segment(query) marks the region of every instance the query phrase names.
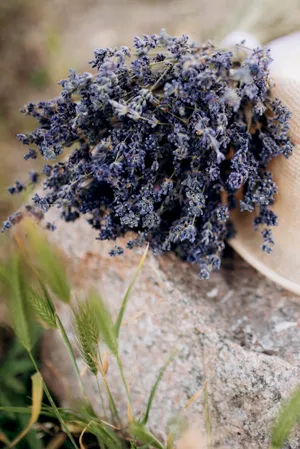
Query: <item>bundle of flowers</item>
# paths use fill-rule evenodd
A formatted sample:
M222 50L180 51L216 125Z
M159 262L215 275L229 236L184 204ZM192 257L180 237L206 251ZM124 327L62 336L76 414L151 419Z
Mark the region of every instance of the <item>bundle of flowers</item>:
M270 55L262 49L248 50L241 44L234 53L217 48L210 42L203 45L190 44L187 36L171 37L163 30L160 35L136 37L132 47L97 49L91 62L94 72L79 74L72 70L66 80L61 81L62 92L56 99L36 104L30 103L22 111L38 120L39 126L31 133L18 135L19 140L30 147L25 159L36 158L39 154L48 161L44 167L44 195L33 195L34 205L44 213L55 206L61 209L61 216L67 221L72 221L84 215L92 227L99 230L99 240L114 240L130 231L136 231L136 238L127 241L128 249L148 242L155 253L173 250L185 260L200 265L200 278L207 278L213 269L218 269L225 239L233 237L234 229L230 221L230 211L235 208L250 212L256 211L253 226L262 233L262 249L270 253L274 244L271 227L277 224L277 217L271 209L278 188L266 168L273 157L283 154L287 158L293 150L288 135L290 113L280 101L271 97L272 82L269 75ZM26 185L18 182L8 190L12 193L22 191ZM3 225L8 229L19 217L13 214ZM51 163L68 147L73 147L66 157ZM116 245L111 255L122 253L124 249ZM30 172L31 183L38 180L38 173Z

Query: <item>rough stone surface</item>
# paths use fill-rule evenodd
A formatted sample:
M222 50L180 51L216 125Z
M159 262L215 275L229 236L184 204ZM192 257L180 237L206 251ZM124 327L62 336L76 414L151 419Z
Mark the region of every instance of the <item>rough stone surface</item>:
M269 281L250 267L237 256L225 260L221 271L213 274L209 281L199 281L196 268L180 261L173 255L156 258L150 253L132 295L125 318L130 319L140 312L139 317L131 320L121 329L121 354L131 386L136 414L142 411L148 394L159 370L175 347L179 352L169 367L159 388L151 414L150 425L157 434L164 435L169 419L178 413L190 397L200 390L206 378L208 383L209 401L215 448L229 449L254 449L267 448L270 429L281 400L287 397L299 382L300 366L300 305L298 298ZM74 295L83 296L92 287L97 288L106 300L112 312L116 314L122 298L138 264L141 253L128 252L120 258L112 258L107 254L112 244L95 241L96 234L82 219L72 224L59 223L57 231L51 234L51 240L58 244L69 258L69 267L73 282ZM61 399L68 402L78 390L57 335L51 331L45 337L43 347L44 371L50 380L55 378L53 386ZM190 422L204 423L204 398L202 394L184 413ZM108 381L126 410L123 391L111 356L109 362ZM84 378L90 396L98 411L100 406L93 377L86 374ZM61 315L70 336L74 340L69 309L62 307ZM300 447L300 434L295 434L286 448L295 449Z

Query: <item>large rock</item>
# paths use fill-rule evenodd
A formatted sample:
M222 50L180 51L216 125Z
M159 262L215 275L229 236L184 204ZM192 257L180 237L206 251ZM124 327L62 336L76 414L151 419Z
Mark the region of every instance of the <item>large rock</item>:
M176 346L179 352L168 369L160 385L151 414L150 425L156 434L164 435L170 418L178 413L190 397L200 390L206 378L208 384L209 406L216 448L231 449L255 449L268 448L270 429L281 401L287 398L299 381L300 367L300 308L298 298L274 284L252 269L236 255L231 259L225 260L221 271L213 274L208 281L200 281L197 275L197 268L182 262L172 255L156 258L150 252L132 295L125 319L140 315L123 326L121 334L121 355L126 368L127 377L131 379L131 389L136 415L142 410L158 371ZM110 258L108 252L112 245L94 240L97 234L82 219L72 224L59 223L57 230L51 234L51 240L58 244L69 258L69 266L73 281L74 294L82 296L92 287L99 289L112 311L115 315L139 261L141 255L130 251L118 258ZM56 375L51 384L64 402L77 395L78 389L60 342L56 334L49 331L43 343L44 372L50 380ZM204 398L203 393L184 413L189 420L204 426ZM112 388L117 394L126 414L125 398L118 375L110 356L107 378ZM100 411L99 399L93 377L86 374L84 378L89 395L95 407ZM69 308L62 307L61 315L70 336L74 343ZM295 449L300 447L300 434L294 434L286 448ZM60 385L56 384L58 375L61 380Z

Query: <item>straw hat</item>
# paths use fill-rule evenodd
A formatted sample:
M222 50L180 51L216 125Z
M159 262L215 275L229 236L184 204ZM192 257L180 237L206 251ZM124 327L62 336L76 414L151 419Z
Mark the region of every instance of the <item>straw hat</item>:
M282 100L292 113L290 136L295 145L293 154L288 160L281 156L274 159L268 168L273 174L274 179L278 187L278 191L273 208L278 218L279 225L272 229L275 242L272 254L266 254L260 249L261 239L260 232L255 232L253 228L254 214L237 210L233 212L232 219L238 234L229 243L246 261L266 276L287 289L300 295L300 32L272 41L267 47L271 49L271 56L274 60L270 66L271 76L275 83L273 90L273 96ZM229 46L237 36L229 35L223 43ZM251 37L247 36L247 45L251 44Z

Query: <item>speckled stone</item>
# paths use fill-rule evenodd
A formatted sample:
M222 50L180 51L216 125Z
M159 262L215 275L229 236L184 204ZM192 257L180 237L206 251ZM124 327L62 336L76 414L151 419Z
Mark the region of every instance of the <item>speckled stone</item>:
M139 317L131 320L123 326L120 339L120 350L128 378L131 378L131 389L136 415L143 411L147 397L159 370L175 347L178 352L174 360L167 370L156 396L150 418L150 426L157 435L165 436L168 422L203 385L205 378L208 383L209 401L215 448L230 449L259 449L268 447L270 429L281 400L290 394L299 381L300 367L300 305L298 298L267 280L235 255L229 259L225 259L221 271L213 274L209 281L199 281L196 268L180 261L173 255L156 258L150 252L134 289L126 314L125 321L140 312ZM72 278L74 295L84 295L92 286L101 292L112 312L116 314L122 298L139 262L141 252L129 252L118 258L111 258L108 254L111 244L95 240L96 234L82 219L72 224L58 223L58 229L50 235L52 241L59 245L69 260L69 269ZM63 402L67 403L78 394L77 385L57 335L52 331L45 334L43 346L44 373ZM111 356L107 378L125 414L126 406L123 389ZM184 413L190 422L204 423L204 399L202 394ZM96 386L92 375L84 374L84 380L90 397L97 410L101 411ZM68 307L60 306L63 321L73 342L72 326ZM300 448L300 434L295 434L287 447L293 449Z

